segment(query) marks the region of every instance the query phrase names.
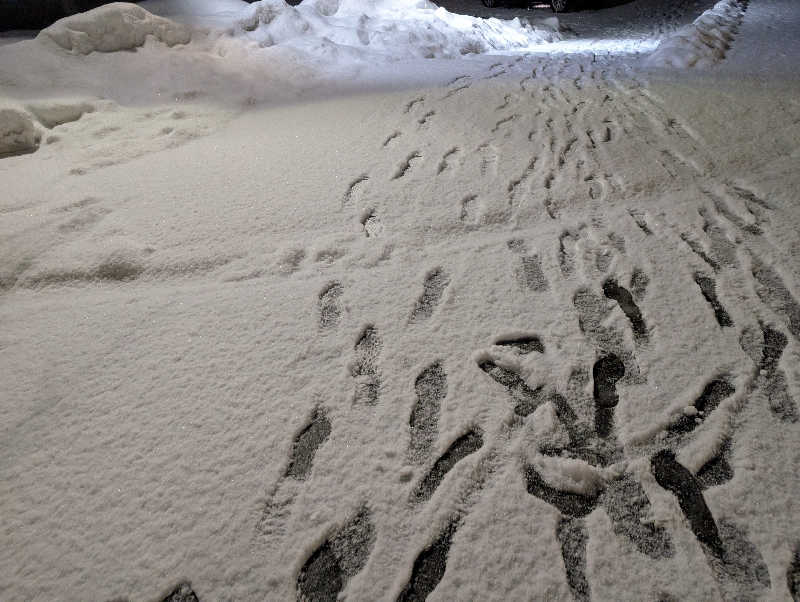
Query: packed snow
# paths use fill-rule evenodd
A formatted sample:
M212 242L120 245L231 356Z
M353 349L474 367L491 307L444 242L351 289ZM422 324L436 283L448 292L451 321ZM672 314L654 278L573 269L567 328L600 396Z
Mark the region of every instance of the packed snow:
M800 592L800 210L800 77L790 67L800 53L800 9L787 0L707 1L642 0L553 18L548 11L497 10L498 18L480 18L423 0L306 0L294 8L279 0L149 0L138 5L115 3L61 20L28 39L0 46L0 350L3 451L0 467L0 598L12 600L793 600Z

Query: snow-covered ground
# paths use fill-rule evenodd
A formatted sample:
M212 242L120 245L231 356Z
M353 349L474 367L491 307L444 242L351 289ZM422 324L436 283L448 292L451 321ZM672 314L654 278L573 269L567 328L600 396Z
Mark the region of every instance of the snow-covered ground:
M0 473L0 600L294 600L792 600L800 589L800 197L800 79L792 67L800 57L800 9L789 0L697 2L645 0L553 18L546 10L497 12L518 20L466 17L464 0L438 6L414 0L307 0L294 9L281 2L150 0L139 5L115 4L58 22L32 39L0 46L0 411L2 434Z

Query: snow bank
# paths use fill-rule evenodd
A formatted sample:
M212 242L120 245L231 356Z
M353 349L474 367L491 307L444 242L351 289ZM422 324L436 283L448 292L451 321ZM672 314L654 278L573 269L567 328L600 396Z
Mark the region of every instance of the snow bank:
M747 3L742 0L721 0L712 8L706 11L690 25L680 30L660 43L656 50L646 59L650 66L669 66L681 68L694 67L706 67L723 60L728 50L746 9Z
M534 26L517 18L504 22L495 18L483 19L454 14L426 0L371 0L367 2L352 0L307 0L294 8L282 0L262 0L251 5L247 13L237 24L237 31L265 46L287 44L316 54L330 51L332 47L345 47L398 58L421 57L453 57L465 54L502 50L523 49L540 43L560 40L557 20L551 19Z
M127 3L114 3L60 20L51 26L41 31L37 38L41 40L50 40L60 47L72 53L88 54L95 51L104 52L111 52L134 49L143 45L148 36L152 36L159 41L169 46L188 43L191 39L191 30L187 27L154 15L136 5Z
M0 157L11 155L33 152L39 147L40 136L31 119L26 113L12 108L0 108Z
M560 38L558 20L550 18L541 21L482 19L453 14L425 0L306 0L294 8L282 0L263 0L252 4L239 0L198 0L197 4L184 0L149 0L141 4L115 3L60 20L31 40L3 48L0 70L9 95L24 103L53 96L84 98L109 98L122 103L197 99L230 101L238 106L262 102L282 102L326 90L396 87L400 85L422 85L452 76L444 65L401 65L420 58L456 58L462 55L523 50ZM47 122L66 122L57 115L54 121L40 112L29 109L48 128ZM386 63L396 66L390 74L385 68Z
M144 7L126 3L115 3L61 20L40 33L39 38L53 41L60 47L73 53L111 52L141 47L149 35L168 46L190 43L193 29L204 22L235 37L257 42L262 47L283 45L306 52L313 56L339 59L372 57L377 54L396 59L419 57L453 57L465 54L528 48L541 43L561 40L556 19L544 20L535 27L525 20L483 19L454 14L426 0L306 0L294 8L282 0L261 0L252 4L228 0L218 5L201 3L202 19L188 18L189 23L179 23L198 9L181 2L144 2ZM157 16L146 9L162 14Z

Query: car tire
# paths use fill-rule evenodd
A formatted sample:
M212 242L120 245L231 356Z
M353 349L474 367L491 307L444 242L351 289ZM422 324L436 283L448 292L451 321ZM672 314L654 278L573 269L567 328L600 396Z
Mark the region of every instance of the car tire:
M568 0L550 0L551 7L554 12L558 13L567 11L568 5Z

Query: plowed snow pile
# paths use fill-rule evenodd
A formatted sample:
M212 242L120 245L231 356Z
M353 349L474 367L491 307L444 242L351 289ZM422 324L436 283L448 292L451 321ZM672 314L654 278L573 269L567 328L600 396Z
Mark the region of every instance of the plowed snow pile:
M425 1L307 1L294 8L280 2L156 0L139 5L115 4L57 22L34 39L0 48L0 317L0 598L7 600L307 601L790 600L800 596L800 203L800 80L761 71L758 85L749 84L748 54L785 51L780 39L800 39L800 11L784 3L779 35L761 35L748 16L769 14L781 0L753 0L731 32L733 51L692 72L614 52L528 52L528 45L556 34L540 22L482 20L450 14ZM587 13L619 24L646 10L645 32L664 32L695 19L688 1L643 0ZM593 29L593 48L623 48L619 43ZM637 50L656 44L655 36L632 33Z
M41 32L39 39L50 40L64 50L84 54L95 52L111 52L134 49L143 45L148 36L168 46L188 43L192 36L187 28L153 15L135 5L124 3L112 3L88 12L63 19Z
M711 9L706 11L691 24L663 40L648 59L648 63L653 66L690 67L707 67L723 60L734 38L748 4L747 0L721 0Z
M450 57L489 51L526 49L540 43L560 39L555 20L542 21L536 28L516 18L510 21L477 18L452 14L426 0L308 0L296 7L289 6L282 0L262 0L251 5L237 25L261 45L286 44L315 53L341 47L379 53L395 59L409 57Z
M375 0L364 2L353 0L307 0L294 8L281 0L264 0L251 4L238 0L192 4L155 0L140 4L114 3L62 20L42 31L36 39L5 48L0 74L9 85L6 93L21 97L39 96L70 91L134 102L198 95L242 103L288 100L323 85L328 90L347 87L360 77L358 88L398 83L382 65L419 58L452 58L498 51L521 51L541 43L561 39L556 18L535 21L481 19L452 14L425 0ZM430 68L403 68L402 85L429 77ZM172 18L159 17L146 10L147 6ZM201 15L185 14L180 10L196 9ZM88 55L81 61L75 55Z

